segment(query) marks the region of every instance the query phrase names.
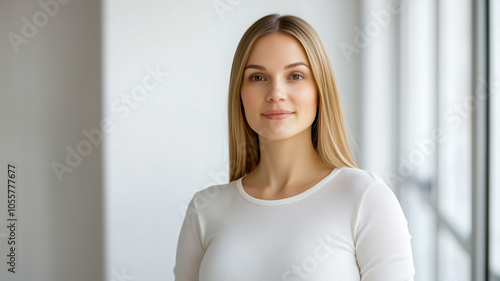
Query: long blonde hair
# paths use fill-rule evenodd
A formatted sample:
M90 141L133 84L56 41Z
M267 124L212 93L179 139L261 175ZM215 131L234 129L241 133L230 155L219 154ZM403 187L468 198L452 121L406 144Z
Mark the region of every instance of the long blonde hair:
M230 77L228 101L229 151L229 175L230 181L236 180L253 170L260 161L260 150L258 136L249 125L243 112L243 106L240 95L243 73L252 49L258 39L264 35L271 33L278 32L290 35L299 41L304 48L310 63L317 87L319 96L318 101L318 113L312 125L312 141L315 149L326 164L331 167L348 167L357 168L350 151L346 137L342 111L333 69L325 48L315 30L303 19L289 15L281 16L277 14L272 14L263 17L249 27L242 37L237 47L234 57Z

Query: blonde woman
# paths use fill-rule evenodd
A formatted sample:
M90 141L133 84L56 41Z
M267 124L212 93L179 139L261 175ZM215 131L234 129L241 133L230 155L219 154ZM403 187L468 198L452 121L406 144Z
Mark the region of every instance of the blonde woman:
M357 168L350 152L346 138L340 101L330 61L318 35L309 24L300 18L273 14L261 18L246 31L237 47L230 76L228 112L229 128L230 183L209 187L196 193L191 200L179 237L174 275L176 281L250 281L305 280L328 281L332 280L395 281L413 280L414 269L407 222L395 195L377 174Z

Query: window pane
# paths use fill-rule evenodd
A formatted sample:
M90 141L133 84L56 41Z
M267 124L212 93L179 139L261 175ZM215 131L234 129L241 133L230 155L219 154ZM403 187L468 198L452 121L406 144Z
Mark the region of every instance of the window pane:
M436 133L437 125L437 30L437 2L433 0L421 0L417 1L403 1L403 5L401 17L401 82L400 109L401 119L400 154L398 158L398 175L404 180L400 187L398 194L407 218L410 232L415 269L415 281L435 281L437 276L437 219L434 205L436 204L435 197L436 190L430 190L434 187L437 170L437 148L439 140Z
M402 19L404 31L402 33L402 65L403 73L401 104L402 127L401 146L402 154L399 158L398 172L401 177L415 180L422 184L421 188L427 188L435 175L437 142L436 133L436 78L437 74L436 51L437 26L436 19L436 2L432 0L413 1L407 4L407 9L403 11Z
M403 209L407 218L409 231L410 231L413 256L416 273L415 274L415 281L431 281L435 280L437 267L437 221L435 213L429 202L427 193L422 192L420 187L406 182L400 192L400 201L404 202Z
M473 25L471 20L472 6L470 0L445 0L439 2L439 70L438 74L439 80L439 123L444 132L443 141L439 147L439 209L454 228L464 237L469 237L471 230L472 139L471 128L474 105L470 103L471 91L472 49L471 30Z
M471 263L469 254L460 246L449 231L444 228L440 228L438 241L439 241L439 280L454 281L470 281L471 272L470 265Z

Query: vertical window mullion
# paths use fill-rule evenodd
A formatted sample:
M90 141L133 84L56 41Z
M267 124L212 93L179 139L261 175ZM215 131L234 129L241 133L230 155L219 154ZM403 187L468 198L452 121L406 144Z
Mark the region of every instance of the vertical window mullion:
M487 213L488 209L487 186L488 171L487 154L488 149L487 128L487 99L481 92L477 91L480 87L481 83L488 83L487 52L486 30L488 17L486 7L486 1L482 0L475 0L473 7L473 26L474 42L472 55L474 59L473 70L473 79L474 83L471 89L473 99L477 105L473 115L474 119L473 133L474 161L473 179L474 185L472 200L473 207L472 242L472 280L487 280L488 272L488 248Z

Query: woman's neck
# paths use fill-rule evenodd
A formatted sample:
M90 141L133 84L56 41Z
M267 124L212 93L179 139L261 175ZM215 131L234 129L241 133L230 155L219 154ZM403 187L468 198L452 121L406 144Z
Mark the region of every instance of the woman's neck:
M316 182L329 174L333 169L325 164L314 148L311 138L311 127L309 129L291 138L283 140L273 140L259 139L260 147L260 159L259 163L255 169L245 177L247 185L263 187L268 194L276 194L283 193L290 189L305 185L312 182Z

